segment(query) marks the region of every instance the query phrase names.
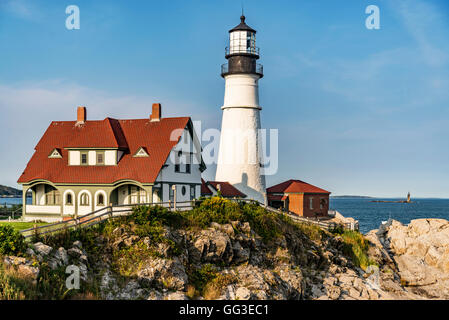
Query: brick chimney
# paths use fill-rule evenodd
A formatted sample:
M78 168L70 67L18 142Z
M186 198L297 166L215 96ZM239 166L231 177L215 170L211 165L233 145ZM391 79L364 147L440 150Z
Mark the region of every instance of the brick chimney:
M160 121L161 117L161 104L159 103L154 103L152 106L152 114L150 116L150 121Z
M77 125L86 123L87 118L87 111L86 107L82 106L79 106L77 109Z

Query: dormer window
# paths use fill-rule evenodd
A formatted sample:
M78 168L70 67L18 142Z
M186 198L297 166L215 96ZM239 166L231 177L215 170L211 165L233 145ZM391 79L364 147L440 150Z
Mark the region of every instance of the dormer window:
M147 151L146 151L144 147L140 147L134 155L134 157L149 157L149 155Z
M53 149L53 150L48 157L51 158L62 158L62 156L59 150L57 149Z
M99 165L104 165L105 163L104 156L104 152L100 152L98 150L96 154L97 160L96 164Z
M81 162L80 160L81 165L88 165L88 152L82 152L80 153L81 157Z

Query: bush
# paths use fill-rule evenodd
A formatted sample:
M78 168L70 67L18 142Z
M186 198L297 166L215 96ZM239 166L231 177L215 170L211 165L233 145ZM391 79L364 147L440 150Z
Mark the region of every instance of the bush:
M26 250L26 246L25 241L23 235L12 227L8 225L0 225L0 255L18 255L22 253Z
M341 235L344 242L343 253L351 258L355 266L359 267L365 270L368 266L372 264L377 264L369 258L367 253L369 248L369 242L364 238L362 234L356 231L352 231L346 230Z
M221 197L212 197L204 200L192 210L180 213L184 216L188 226L195 226L201 228L208 228L213 221L220 224L226 224L232 221L249 222L252 228L262 237L264 241L269 241L274 239L281 234L279 226L280 218L278 214L267 211L262 207L255 203L250 203L242 202L238 203Z
M219 197L213 197L203 200L201 204L190 211L183 212L182 214L185 218L187 220L186 223L191 226L196 226L202 228L208 228L211 222L215 222L221 224L229 223L231 221L242 220L242 216L241 211L238 204L229 200Z

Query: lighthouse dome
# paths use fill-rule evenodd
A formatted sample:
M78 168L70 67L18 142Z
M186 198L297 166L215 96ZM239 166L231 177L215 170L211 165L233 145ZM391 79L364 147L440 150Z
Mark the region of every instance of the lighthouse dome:
M230 55L241 54L247 55L247 54L256 56L258 59L259 53L259 48L256 47L256 31L250 27L245 23L245 16L243 15L239 18L241 19L241 23L229 31L230 35L229 41L229 46L226 50L226 56Z
M255 33L257 31L248 26L245 22L246 17L243 14L240 18L241 22L240 24L233 28L234 29L229 30L230 33L236 31L249 31Z

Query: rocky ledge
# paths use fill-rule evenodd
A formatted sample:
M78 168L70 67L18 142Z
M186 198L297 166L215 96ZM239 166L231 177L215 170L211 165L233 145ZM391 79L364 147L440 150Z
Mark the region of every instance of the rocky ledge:
M406 226L393 219L365 235L368 245L367 253L370 263L362 270L348 253L348 244L342 236L308 226L301 229L284 227L282 236L267 244L248 224L237 221L227 224L212 223L209 228L201 230L176 229L165 226L163 237L166 241L158 242L134 233L132 225L115 228L108 238L97 233L93 247L100 248L93 254L78 240L68 247L54 248L39 242L28 249L26 258L4 257L3 263L29 275L35 282L39 274L39 269L44 263L54 271L73 264L80 268L83 283L92 283L100 289L98 298L105 299L321 299L449 299L449 221L432 219L418 219Z

